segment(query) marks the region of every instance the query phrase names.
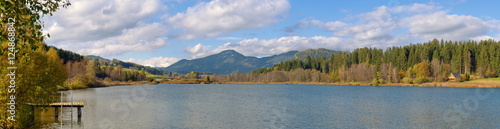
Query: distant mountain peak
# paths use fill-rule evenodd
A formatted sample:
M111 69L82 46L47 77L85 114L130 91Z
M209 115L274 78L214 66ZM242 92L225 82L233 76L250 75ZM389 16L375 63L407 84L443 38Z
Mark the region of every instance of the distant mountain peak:
M251 56L245 56L238 52L234 50L229 49L216 54L201 58L189 60L181 60L165 68L160 68L167 72L187 73L193 71L202 72L206 72L218 74L231 74L236 72L240 72L244 73L249 72L257 68L272 67L277 63L281 62L295 58L304 58L308 56L316 57L323 56L327 57L336 52L338 52L326 49L309 49L305 51L292 51L266 57L259 58Z
M228 49L228 50L221 51L220 53L240 53L232 49Z
M224 54L229 55L233 54L234 56L234 54L238 55L242 55L242 54L234 50L230 49L229 50L225 50L219 53L220 54Z
M231 74L237 72L249 72L253 70L258 68L269 67L273 67L275 63L279 63L279 62L288 60L293 58L293 54L297 52L288 52L288 54L284 54L275 55L263 58L259 58L251 56L245 56L238 52L234 50L224 50L219 53L205 57L196 59L188 60L181 60L165 68L160 68L167 72L187 73L193 71L202 72L206 72L218 74Z
M215 57L213 56L220 58L243 58L247 57L242 54L234 50L230 49L231 50L225 50L217 54L211 55L212 56L207 56L208 58Z

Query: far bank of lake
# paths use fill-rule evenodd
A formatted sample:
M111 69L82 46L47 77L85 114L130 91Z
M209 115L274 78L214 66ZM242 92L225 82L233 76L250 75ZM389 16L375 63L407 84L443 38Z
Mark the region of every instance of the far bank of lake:
M453 87L474 88L500 88L500 81L495 81L487 82L483 81L481 82L431 82L419 84L414 84L394 83L382 84L379 86L387 86L406 87ZM338 82L336 83L313 82L225 82L222 84L294 84L315 85L332 85L353 86L372 86L372 84L368 83L357 82L343 83Z

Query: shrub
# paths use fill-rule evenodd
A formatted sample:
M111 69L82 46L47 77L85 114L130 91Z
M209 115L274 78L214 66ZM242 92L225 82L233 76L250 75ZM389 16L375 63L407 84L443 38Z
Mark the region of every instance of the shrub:
M384 84L386 82L382 79L380 79L376 80L378 79L373 79L371 83L372 86L380 86L380 84Z
M470 75L469 74L465 74L460 81L462 82L466 81L470 81Z
M421 84L426 82L430 82L429 81L428 79L424 77L419 77L421 78L416 78L414 81L415 84Z
M75 81L74 81L69 84L68 83L68 88L71 89L78 89L87 88L86 84L82 81L81 80L77 80Z
M112 81L111 78L107 77L105 77L104 80L105 81L109 82Z
M386 84L386 81L383 79L379 79L379 83L382 84Z
M376 79L373 79L371 83L372 86L380 86L380 82Z
M412 84L412 79L411 79L407 77L406 77L402 79L402 82L406 84Z

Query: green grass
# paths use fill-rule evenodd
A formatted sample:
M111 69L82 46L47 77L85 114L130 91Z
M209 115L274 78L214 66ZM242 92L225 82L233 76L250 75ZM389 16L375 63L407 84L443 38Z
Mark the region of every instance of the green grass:
M480 79L482 80L495 81L500 81L500 78L488 78L484 79Z
M500 78L485 78L483 79L471 80L471 82L476 81L500 81Z

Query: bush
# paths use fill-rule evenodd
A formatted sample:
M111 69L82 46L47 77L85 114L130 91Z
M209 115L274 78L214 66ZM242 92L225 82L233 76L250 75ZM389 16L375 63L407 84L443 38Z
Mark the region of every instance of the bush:
M69 84L68 85L68 89L78 89L87 88L86 84L82 81L80 80L76 80L74 81Z
M384 84L386 82L382 79L380 79L376 80L378 79L373 79L371 83L372 86L380 86L380 84Z
M371 83L372 86L380 86L380 82L376 79L373 79Z
M412 84L412 79L411 79L407 77L406 77L402 79L402 82L406 84Z
M461 79L460 81L462 82L466 81L470 81L470 75L469 74L465 74Z
M386 81L383 79L379 79L379 83L382 84L386 84Z
M105 81L109 82L112 81L111 78L107 77L105 77L104 80Z
M416 78L414 81L415 84L421 84L426 82L430 82L429 81L428 79L424 77L419 77L421 78Z

